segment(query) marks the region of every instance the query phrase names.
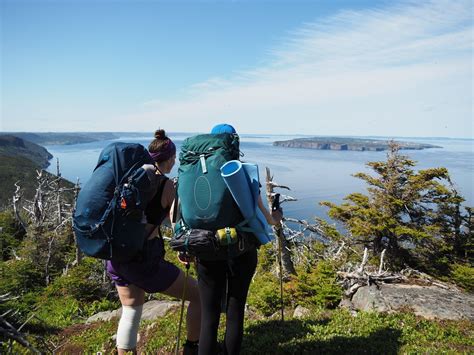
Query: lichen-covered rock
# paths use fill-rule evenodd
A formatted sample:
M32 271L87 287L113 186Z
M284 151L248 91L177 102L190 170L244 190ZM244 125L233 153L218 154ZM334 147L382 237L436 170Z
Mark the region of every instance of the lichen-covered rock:
M174 308L178 308L180 306L180 302L172 301L162 301L155 300L147 302L143 305L143 308L141 320L155 320L167 314L167 312ZM99 321L109 321L115 318L120 317L122 308L112 311L107 311L98 313L94 315L87 319L86 324L88 324Z
M376 285L366 286L359 288L352 298L352 304L356 309L367 311L393 312L404 309L411 309L417 315L429 319L435 319L433 318L455 320L466 319L474 321L474 295L451 289L446 289L435 286L427 286L400 284L382 284Z

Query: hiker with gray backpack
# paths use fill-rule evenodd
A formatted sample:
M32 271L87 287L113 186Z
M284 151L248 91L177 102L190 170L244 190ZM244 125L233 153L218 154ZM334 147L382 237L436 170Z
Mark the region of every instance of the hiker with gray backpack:
M137 335L146 293L158 292L178 298L184 297L189 303L187 310L187 340L184 345L183 354L197 354L200 329L200 301L197 282L171 263L164 259L165 251L160 229L161 224L169 216L176 193L173 182L166 176L174 166L176 157L176 146L162 129L155 131L155 137L147 150L139 144L121 143L112 143L103 150L92 175L79 194L73 219L73 225L78 245L86 255L107 260L107 272L115 284L122 306L122 312L117 331L116 341L118 353L123 354L129 352L136 353Z
M282 218L281 209L271 213L266 210L259 195L258 175L252 182L246 174L242 184L253 183L254 195L243 196L251 201L250 210L242 211L238 196L234 196L237 191L242 191L243 186L234 186L236 190L230 188L223 177L226 163L241 168L239 138L234 128L227 124L221 124L214 127L210 134L203 134L188 138L184 141L180 155L180 166L178 174L178 206L176 215L175 234L170 243L171 248L195 257L197 262L198 284L201 301L201 332L199 340L199 354L212 355L219 353L217 338L220 315L223 308L226 314L226 329L222 353L227 354L236 354L240 352L243 334L244 311L249 287L257 265L257 248L268 241L265 230L255 230L257 213L265 228L267 224L277 224Z

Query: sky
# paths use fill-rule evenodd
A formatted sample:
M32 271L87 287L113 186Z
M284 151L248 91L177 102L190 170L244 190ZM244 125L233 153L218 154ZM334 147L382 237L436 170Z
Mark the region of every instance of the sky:
M152 132L159 127L171 132L206 132L216 123L229 122L240 132L250 134L299 134L318 135L474 138L473 121L473 2L446 0L418 1L297 1L242 1L62 0L0 0L1 131L117 131Z

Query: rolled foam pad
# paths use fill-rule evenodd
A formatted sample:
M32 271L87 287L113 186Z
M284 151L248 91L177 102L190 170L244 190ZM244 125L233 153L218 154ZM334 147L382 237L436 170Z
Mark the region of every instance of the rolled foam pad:
M248 225L262 244L265 244L271 241L271 237L267 231L268 225L264 216L257 205L258 201L260 186L259 181L258 166L254 164L242 163L237 160L232 160L221 166L221 174L244 218L248 220Z

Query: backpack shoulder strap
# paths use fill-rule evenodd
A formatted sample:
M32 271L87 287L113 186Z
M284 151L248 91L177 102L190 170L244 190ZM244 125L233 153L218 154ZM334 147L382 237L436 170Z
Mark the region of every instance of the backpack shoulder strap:
M179 203L178 190L176 180L174 180L175 192L175 196L173 204L172 218L171 222L173 226L175 225L177 220L178 220L180 214Z
M157 179L156 184L156 191L152 198L149 202L145 211L148 223L153 224L160 224L165 215L166 210L162 207L161 202L163 191L167 181L170 180L165 176L161 175L157 175L156 178Z

